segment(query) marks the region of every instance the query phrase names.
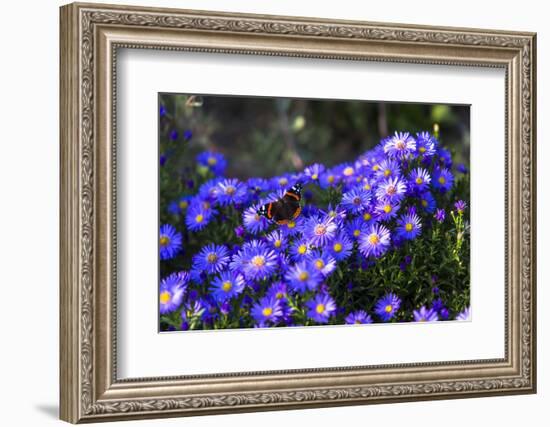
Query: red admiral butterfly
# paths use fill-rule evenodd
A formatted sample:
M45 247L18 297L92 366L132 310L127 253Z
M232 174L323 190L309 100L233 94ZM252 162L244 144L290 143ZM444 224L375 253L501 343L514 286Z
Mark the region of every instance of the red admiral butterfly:
M301 212L301 207L300 205L302 186L301 184L296 184L288 190L286 190L282 198L264 205L258 210L258 214L266 217L275 221L281 225L287 224L291 220L297 218Z

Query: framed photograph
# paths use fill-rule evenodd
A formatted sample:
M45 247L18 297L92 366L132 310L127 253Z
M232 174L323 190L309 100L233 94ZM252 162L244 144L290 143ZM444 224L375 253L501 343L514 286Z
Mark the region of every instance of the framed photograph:
M85 422L528 393L536 392L536 211L535 152L536 36L532 33L434 27L72 3L61 8L61 216L60 351L61 419L74 423Z

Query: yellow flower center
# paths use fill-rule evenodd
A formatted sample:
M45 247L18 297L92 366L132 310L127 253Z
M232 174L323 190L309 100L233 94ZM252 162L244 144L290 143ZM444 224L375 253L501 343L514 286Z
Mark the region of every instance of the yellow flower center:
M282 246L282 242L281 240L277 240L274 242L274 246L277 248L280 248Z
M322 224L317 224L314 230L314 233L319 236L320 235L324 235L326 232L327 227L326 226Z
M327 181L332 184L335 180L335 179L334 175L330 175L327 177Z
M224 281L226 282L223 282L222 287L223 291L227 292L231 290L232 288L232 283L228 281Z
M405 228L406 231L409 232L413 230L413 224L411 223L406 223Z
M227 195L233 195L236 191L235 187L231 186L228 186L225 191Z
M321 259L319 259L315 261L315 267L319 270L323 269L325 266L325 264L323 260Z
M335 243L333 246L333 250L338 253L342 251L343 247L341 243Z
M353 175L354 171L354 169L350 166L349 166L344 169L343 173L345 176L349 176Z
M390 213L392 210L391 205L387 204L383 207L384 212L386 213Z
M275 296L276 298L277 299L281 299L285 296L284 295L282 292L278 292L278 294L277 292Z
M440 184L445 184L446 180L445 177L441 176L440 176L438 180Z
M209 253L207 256L207 261L210 263L214 263L218 260L218 256L214 253Z
M325 305L321 303L319 303L316 307L316 311L319 315L320 314L324 313L325 309Z
M201 214L197 214L199 215L196 215L195 219L196 223L200 223L204 220L204 216Z
M393 306L391 304L387 304L389 305L386 305L385 310L386 313L391 313L393 310Z
M424 153L426 150L426 148L424 147L419 147L419 151L420 153Z
M380 240L378 235L373 233L369 236L368 241L373 245L374 245L378 244Z
M372 169L372 170L376 172L377 171L380 169L380 166L377 164L373 166Z
M287 225L287 228L292 229L296 226L296 225L295 221L289 221Z
M366 190L370 190L372 188L370 184L369 183L365 183L363 188Z
M423 183L423 179L421 177L417 177L415 181L417 185L418 184L419 185Z
M260 255L257 255L252 258L251 263L257 267L261 267L265 265L265 257Z
M262 313L265 318L266 317L270 316L273 312L273 309L271 307L267 307L262 310Z
M185 200L183 200L179 202L179 205L180 209L186 209L188 206L188 202Z
M358 229L354 230L353 233L354 237L359 237L360 233L360 230Z
M288 179L286 178L283 178L279 179L279 185L282 186L286 186L288 183Z
M298 247L298 253L302 255L306 253L307 251L307 246L304 244L303 244Z
M163 247L168 245L170 241L170 239L166 236L161 236L160 239L160 245L163 246Z
M217 161L218 160L214 157L209 157L207 161L208 165L212 166L215 165L216 165Z
M390 169L386 169L384 172L384 176L386 176L386 177L390 175L391 175L391 171Z
M170 301L171 297L171 295L169 291L165 291L160 294L160 303L162 304L166 304Z
M305 271L304 271L299 274L298 278L300 281L304 281L308 280L309 276L309 274Z
M421 201L421 203L423 207L427 207L428 205L428 201L424 199Z
M318 174L314 174L311 176L313 180L317 180L318 178Z
M366 212L365 214L364 212L363 218L365 221L369 221L372 217L370 213Z
M355 322L353 323L357 324L361 324L360 320L355 320Z

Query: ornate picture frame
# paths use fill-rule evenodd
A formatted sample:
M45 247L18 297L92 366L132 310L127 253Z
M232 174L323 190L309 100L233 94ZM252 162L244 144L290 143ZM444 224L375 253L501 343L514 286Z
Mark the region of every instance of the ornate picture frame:
M298 408L529 393L536 392L536 43L536 34L530 33L329 20L76 3L61 7L60 116L61 155L60 250L60 418L71 423ZM116 290L117 247L116 220L116 64L118 48L147 49L366 61L493 67L505 70L505 177L505 254L505 357L501 359L335 368L176 377L117 379Z

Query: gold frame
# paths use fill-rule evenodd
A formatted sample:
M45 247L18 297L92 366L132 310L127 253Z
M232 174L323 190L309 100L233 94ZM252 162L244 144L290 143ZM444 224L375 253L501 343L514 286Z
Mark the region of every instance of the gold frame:
M90 4L73 4L61 7L61 30L60 133L61 137L60 268L60 349L61 419L74 423L82 422L328 406L527 393L536 392L535 290L536 280L535 84L536 35L531 33L313 19ZM451 362L210 375L186 377L118 380L116 376L116 188L115 125L116 79L115 68L117 47L341 59L497 67L505 68L506 141L505 284L505 355L504 359Z

